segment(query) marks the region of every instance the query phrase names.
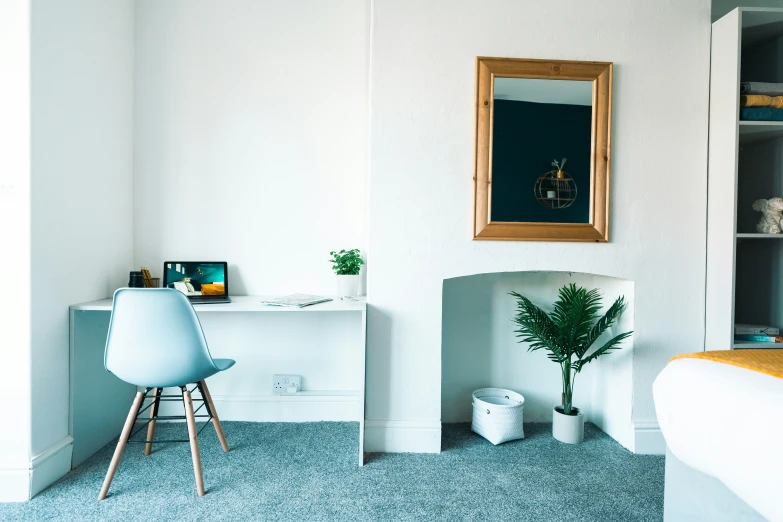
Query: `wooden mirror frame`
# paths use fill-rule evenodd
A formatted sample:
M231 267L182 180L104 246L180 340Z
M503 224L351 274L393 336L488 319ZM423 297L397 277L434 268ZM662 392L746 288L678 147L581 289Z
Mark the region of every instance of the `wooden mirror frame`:
M500 58L476 57L476 124L474 194L474 240L567 241L607 242L609 219L609 190L610 140L612 89L612 62L598 62ZM491 221L492 145L492 135L494 111L494 77L573 80L585 80L593 82L592 97L592 115L589 223L496 222Z

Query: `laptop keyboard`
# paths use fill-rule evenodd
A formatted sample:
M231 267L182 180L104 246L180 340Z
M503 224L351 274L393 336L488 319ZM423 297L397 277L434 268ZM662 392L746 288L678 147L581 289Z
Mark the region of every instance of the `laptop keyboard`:
M230 299L226 297L212 298L205 298L191 297L190 300L192 304L198 304L221 303L226 303L230 302Z

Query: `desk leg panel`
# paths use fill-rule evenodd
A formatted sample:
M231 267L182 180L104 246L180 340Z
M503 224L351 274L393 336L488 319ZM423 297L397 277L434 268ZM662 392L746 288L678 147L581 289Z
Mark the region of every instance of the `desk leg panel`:
M70 311L71 346L70 391L70 418L71 434L74 440L73 447L72 468L76 467L120 435L124 424L128 406L132 402L137 390L135 386L120 380L104 369L104 352L110 317L110 311L82 311Z
M361 379L359 399L360 416L359 417L359 466L364 466L364 449L365 427L365 418L366 414L365 410L366 394L366 330L367 312L363 310L361 320L361 334L359 346L360 353L359 356L361 361L360 365L361 373Z

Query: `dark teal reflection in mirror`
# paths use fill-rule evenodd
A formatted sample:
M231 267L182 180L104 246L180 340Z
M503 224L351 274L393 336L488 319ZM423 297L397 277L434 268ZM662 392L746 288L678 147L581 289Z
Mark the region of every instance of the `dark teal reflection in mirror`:
M492 147L491 221L555 223L589 223L592 110L592 82L586 81L556 80L495 77L494 82L494 103ZM537 180L545 173L554 169L552 161L568 158L564 170L574 181L577 187L577 196L567 208L552 209L538 201L534 190ZM557 196L545 190L544 195Z

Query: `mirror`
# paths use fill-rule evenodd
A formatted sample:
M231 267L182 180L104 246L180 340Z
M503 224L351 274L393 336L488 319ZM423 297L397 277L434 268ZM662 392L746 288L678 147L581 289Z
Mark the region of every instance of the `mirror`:
M611 98L611 63L479 58L477 62L477 106L474 239L588 241L608 241L609 130Z
M587 81L516 78L494 78L494 112L492 134L493 138L492 149L491 220L503 222L570 223L589 223L589 205L592 99L592 83Z

